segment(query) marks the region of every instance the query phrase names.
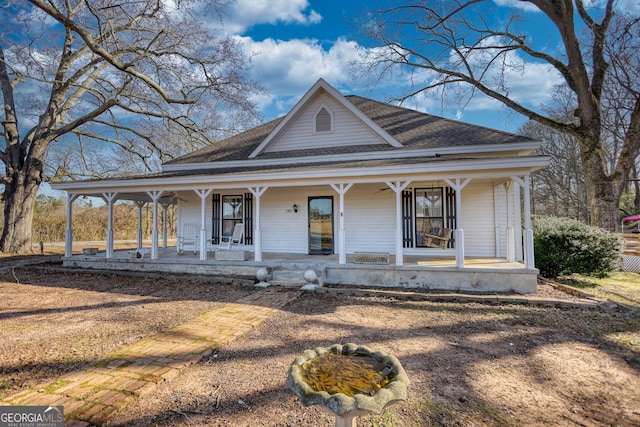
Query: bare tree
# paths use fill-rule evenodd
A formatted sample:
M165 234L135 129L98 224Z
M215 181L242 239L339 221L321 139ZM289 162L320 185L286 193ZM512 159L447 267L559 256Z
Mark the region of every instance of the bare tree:
M119 172L110 161L99 163L97 154L106 148L117 157L124 152L148 170L156 168L158 163L193 146L212 143L228 123L225 118L231 116L234 127L241 119L256 119L249 97L262 89L246 79L244 73L250 62L233 39L222 35L210 27L221 15L228 0L177 0L173 2L158 0L115 1L111 0L31 0L13 2L0 8L3 31L0 37L0 84L4 100L3 119L5 146L0 152L5 169L0 181L4 186L4 226L0 240L0 251L18 253L31 251L31 227L34 203L40 184L52 176L58 179L91 176L110 176ZM203 16L214 17L205 23Z
M540 152L549 156L551 160L548 167L535 172L532 177L532 197L536 214L569 217L583 221L588 223L589 217L586 186L585 185L579 145L575 137L557 131L534 121L529 121L522 126L519 132L542 141Z
M371 44L360 65L366 71L380 76L400 70L409 71L410 88L399 100L405 100L428 91L468 88L467 97L479 92L492 98L512 110L563 134L570 135L578 140L588 196L591 224L612 230L619 226L618 213L620 197L640 152L640 87L638 80L638 44L640 40L640 24L637 18L614 13L614 0L607 0L600 9L588 9L581 0L528 0L517 3L538 8L557 31L561 44L558 52L556 47L542 48L534 43L535 38L521 27L522 17L517 12L505 18L497 11L491 10L493 2L477 0L434 2L408 0L403 5L387 7L366 15L360 27ZM507 76L526 68L528 62L546 65L557 73L572 93L574 109L571 118L550 116L542 109L529 105L513 96ZM606 131L606 111L622 100L625 106L624 124L614 141ZM607 158L607 144L617 144L616 158Z

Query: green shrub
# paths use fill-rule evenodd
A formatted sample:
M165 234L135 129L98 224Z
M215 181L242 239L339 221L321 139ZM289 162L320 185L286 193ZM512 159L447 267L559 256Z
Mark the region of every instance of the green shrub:
M542 276L551 278L576 273L599 277L604 277L608 273L620 269L622 241L618 235L599 228L590 226L574 219L555 217L535 217L533 221L535 262Z

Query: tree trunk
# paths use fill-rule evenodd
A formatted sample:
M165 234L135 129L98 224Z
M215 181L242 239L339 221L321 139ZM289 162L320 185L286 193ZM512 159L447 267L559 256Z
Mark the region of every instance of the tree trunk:
M589 208L590 221L590 225L599 227L609 231L619 231L619 204L621 196L621 186L619 181L615 177L608 174L606 168L601 152L596 149L585 149L585 144L589 147L597 147L601 144L594 144L588 141L583 143L582 156L585 184L586 184Z
M32 252L32 225L34 205L39 187L39 182L30 179L29 175L21 171L16 173L10 183L5 184L4 197L4 225L0 242L0 252L23 254Z

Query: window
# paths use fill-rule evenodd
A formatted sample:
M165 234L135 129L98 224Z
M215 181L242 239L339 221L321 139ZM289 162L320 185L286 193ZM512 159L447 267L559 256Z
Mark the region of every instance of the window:
M230 195L222 197L222 236L230 236L233 232L235 225L243 222L243 197L240 195Z
M332 131L332 117L330 112L323 106L316 115L315 120L315 132L328 132Z
M251 193L244 193L244 195L235 195L223 196L217 192L212 195L212 228L211 240L213 244L219 244L222 236L228 236L232 234L234 228L237 223L242 223L244 227L243 244L248 245L253 244L253 197Z
M426 189L415 189L415 211L416 233L417 237L416 246L420 247L423 246L422 241L422 236L425 232L430 234L432 228L444 228L443 190L441 187Z

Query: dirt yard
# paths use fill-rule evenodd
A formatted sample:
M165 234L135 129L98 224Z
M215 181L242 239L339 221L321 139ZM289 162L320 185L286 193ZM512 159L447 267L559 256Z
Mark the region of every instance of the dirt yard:
M306 348L351 342L394 354L401 361L411 381L408 401L391 406L381 415L358 418L360 426L640 426L640 319L625 311L545 308L522 305L417 302L373 297L332 296L325 294L305 294L268 322L194 365L112 419L111 425L165 426L333 426L333 417L315 408L304 408L293 394L283 387L291 361ZM38 267L5 268L0 278L0 398L37 385L102 358L145 337L159 333L223 304L255 291L248 282L224 283L185 277L105 275L49 270ZM555 292L544 288L540 294Z

